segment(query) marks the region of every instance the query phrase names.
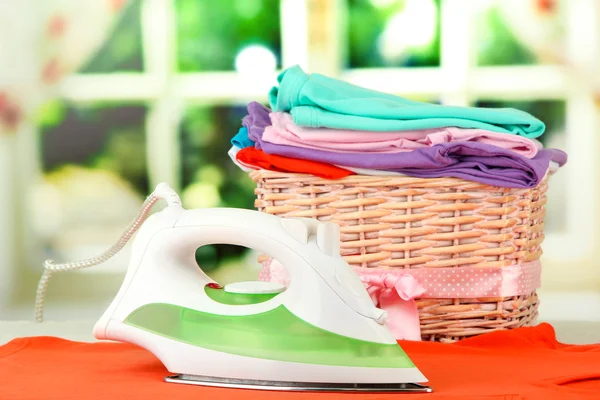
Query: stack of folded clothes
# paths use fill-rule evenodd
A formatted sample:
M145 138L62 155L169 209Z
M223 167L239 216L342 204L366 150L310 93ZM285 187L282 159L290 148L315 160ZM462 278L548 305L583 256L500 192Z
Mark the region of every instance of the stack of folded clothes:
M252 101L248 106L248 114L242 121L242 127L232 139L232 147L228 154L236 164L246 171L261 169L284 172L309 174L329 179L339 179L353 174L370 175L400 175L425 178L454 177L501 187L518 188L531 188L537 186L549 170L561 167L568 160L565 152L555 149L545 149L537 139L544 133L545 127L540 120L520 110L504 108L453 107L414 101L364 88L318 74L307 74L297 65L282 72L278 78L278 86L273 87L269 94L269 108Z

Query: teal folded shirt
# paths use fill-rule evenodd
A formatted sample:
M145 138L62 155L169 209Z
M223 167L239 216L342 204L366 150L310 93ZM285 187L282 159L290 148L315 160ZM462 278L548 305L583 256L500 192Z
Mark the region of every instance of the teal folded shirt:
M274 86L269 93L269 101L271 108L275 111L289 112L293 117L295 123L302 126L373 131L397 131L427 129L444 127L475 128L533 138L541 136L545 129L544 123L526 112L510 108L487 108L447 106L415 101L393 95L364 88L318 74L307 74L297 65L283 71L278 77L278 86Z
M248 135L248 131L246 127L241 127L236 135L231 139L231 143L232 145L241 149L254 146L254 141L250 140Z

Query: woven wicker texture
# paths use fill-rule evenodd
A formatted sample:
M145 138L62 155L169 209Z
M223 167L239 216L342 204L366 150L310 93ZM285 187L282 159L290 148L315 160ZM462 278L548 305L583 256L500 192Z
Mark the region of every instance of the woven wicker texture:
M370 176L356 175L333 181L309 175L284 173L260 170L249 173L257 185L255 206L260 211L279 216L315 218L324 221L335 221L341 229L341 253L350 265L365 268L429 268L470 266L483 268L508 266L539 259L543 240L547 177L534 189L516 189L496 187L454 178L426 179L397 176ZM537 317L538 299L535 293L523 296L504 298L457 299L417 299L423 339L449 342L494 330L515 328L533 323Z

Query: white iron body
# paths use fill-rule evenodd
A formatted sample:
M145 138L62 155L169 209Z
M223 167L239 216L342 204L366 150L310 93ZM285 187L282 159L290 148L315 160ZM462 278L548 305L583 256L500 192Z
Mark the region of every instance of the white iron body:
M385 312L375 307L361 281L339 254L339 227L333 223L324 223L309 219L284 219L256 211L226 208L185 210L178 201L173 201L163 210L150 216L140 229L133 243L132 255L125 279L116 297L94 327L95 338L132 343L144 348L156 355L170 372L178 374L208 376L227 379L330 383L411 383L428 381L417 368L378 368L308 364L241 356L199 347L178 341L126 324L125 319L138 308L151 303L165 303L213 314L237 316L263 313L282 305L296 316L318 328L351 338L384 344L397 344L385 323ZM262 303L245 305L229 305L216 302L205 294L204 287L213 281L197 266L194 255L197 248L212 244L233 244L258 250L281 262L290 271L291 283L285 291Z

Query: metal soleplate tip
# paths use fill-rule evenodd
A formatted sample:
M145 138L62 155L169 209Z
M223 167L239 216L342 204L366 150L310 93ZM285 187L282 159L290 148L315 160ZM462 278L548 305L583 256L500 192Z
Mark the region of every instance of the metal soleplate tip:
M250 380L223 378L182 374L169 376L164 379L166 382L173 383L204 386L243 389L280 391L301 391L324 392L354 392L373 393L377 392L404 393L430 393L433 391L431 387L414 383L391 383L387 384L367 383L356 384L350 383L322 383L288 382L261 380Z

